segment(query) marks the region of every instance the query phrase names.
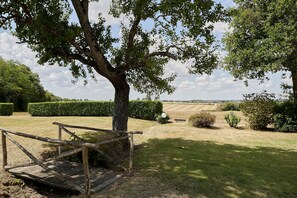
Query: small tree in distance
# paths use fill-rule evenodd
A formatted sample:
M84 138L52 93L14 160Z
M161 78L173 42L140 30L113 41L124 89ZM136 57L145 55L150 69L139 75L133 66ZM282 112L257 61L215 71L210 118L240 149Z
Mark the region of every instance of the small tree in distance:
M92 75L98 74L108 79L115 89L113 123L113 130L127 130L128 114L129 92L131 84L137 91L151 95L166 92L171 93L175 90L169 83L174 80L175 75L164 78L164 66L170 60L177 60L190 63L189 69L191 73L209 73L217 66L217 59L213 48L214 37L212 33L213 23L224 20L225 12L220 4L215 4L213 0L196 0L192 1L184 0L112 0L110 14L116 17L123 15L130 20L128 24L121 23L121 38L114 38L111 33L112 28L106 24L101 14L98 15L98 22L91 22L89 18L90 0L61 0L41 1L25 0L27 1L0 0L0 27L12 29L22 43L27 43L31 49L37 52L40 64L46 63L69 67L74 77L86 77L88 72ZM76 14L78 21L74 22L69 19L72 14ZM146 21L150 21L151 27L146 29L145 25Z

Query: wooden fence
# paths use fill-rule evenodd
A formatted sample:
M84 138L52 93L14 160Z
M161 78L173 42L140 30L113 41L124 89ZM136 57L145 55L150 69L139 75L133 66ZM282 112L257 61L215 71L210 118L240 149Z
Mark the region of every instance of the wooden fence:
M88 157L89 149L93 149L103 155L111 162L112 162L126 171L132 171L133 162L133 155L134 147L133 134L142 134L142 131L132 131L128 132L124 131L115 131L82 126L69 125L55 122L53 124L58 126L58 139L49 138L47 137L41 137L33 135L0 128L2 138L2 142L3 162L2 166L5 170L13 168L26 166L30 164L36 164L43 168L43 169L52 173L58 178L70 185L74 186L75 190L85 194L86 197L89 197L91 192L90 179L89 166L89 162ZM45 161L46 162L63 158L77 153L82 151L82 164L84 172L85 184L85 188L83 189L79 186L73 183L69 180L67 180L67 176L62 173L59 173L45 165ZM19 136L53 144L58 145L58 155L44 160L39 160L31 153L15 140L11 135ZM122 166L116 164L116 160L115 160L109 155L99 149L102 145L123 140L129 138L130 145L130 149L128 169ZM108 133L116 134L118 137L107 140L101 141L94 143L85 142L82 138L78 136L73 132L69 130L69 128L80 129ZM15 166L8 166L7 138L30 158L33 162L31 163L23 164ZM70 141L62 139L62 133L64 132L68 134L77 141ZM71 146L75 148L75 149L62 152L62 146Z

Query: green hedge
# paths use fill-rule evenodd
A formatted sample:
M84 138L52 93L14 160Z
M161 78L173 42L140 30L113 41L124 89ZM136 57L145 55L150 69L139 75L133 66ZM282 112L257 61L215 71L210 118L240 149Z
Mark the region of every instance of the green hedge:
M114 103L110 101L77 101L73 102L55 102L33 103L28 103L28 112L33 116L111 116L113 113L113 109ZM154 120L156 114L162 113L162 109L163 107L161 102L157 101L130 101L129 106L129 116L135 118L145 119L150 120Z
M133 118L136 118L150 120L155 120L156 116L157 115L162 113L163 109L163 104L159 101L130 101L129 104L129 116Z
M13 114L14 108L14 104L12 103L0 103L0 116L9 116Z
M111 102L107 102L80 101L76 101L72 102L53 102L33 103L29 103L28 106L28 112L33 116L108 116L112 115L113 109L113 103Z

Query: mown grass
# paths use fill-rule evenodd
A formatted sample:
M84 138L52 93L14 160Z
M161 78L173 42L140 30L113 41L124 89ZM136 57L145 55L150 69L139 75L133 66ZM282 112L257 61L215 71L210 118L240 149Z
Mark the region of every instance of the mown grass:
M121 180L111 187L93 196L96 197L194 197L292 197L297 197L297 165L297 134L253 131L241 124L240 129L231 128L223 121L223 112L214 112L217 116L215 127L210 129L194 128L184 123L175 123L160 125L155 122L133 119L129 119L129 130L144 130L144 135L135 136L135 140L139 147L135 152L134 161L134 170L132 175ZM9 117L0 117L0 127L31 133L36 135L57 138L57 127L51 124L54 121L63 123L111 129L111 117L31 117L26 114L16 114ZM28 147L34 153L39 154L46 153L48 147L42 143L22 139L18 139L23 145ZM23 160L23 155L9 142L9 162L15 163ZM0 153L0 161L2 157Z
M227 144L220 144L209 141L198 141L179 139L150 139L142 148L136 152L134 165L137 169L138 173L136 177L127 179L127 181L118 188L108 192L113 196L138 197L142 193L147 197L252 197L296 197L297 193L296 183L297 183L296 167L297 159L297 152L269 147L261 147L251 148L242 146Z

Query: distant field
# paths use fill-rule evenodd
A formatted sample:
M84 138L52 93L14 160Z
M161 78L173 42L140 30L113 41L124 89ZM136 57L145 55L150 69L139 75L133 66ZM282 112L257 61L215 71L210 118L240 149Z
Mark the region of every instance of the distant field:
M190 115L203 111L215 111L217 108L218 103L176 103L167 102L163 103L163 111L169 114L170 118L173 119L178 118L187 119Z

